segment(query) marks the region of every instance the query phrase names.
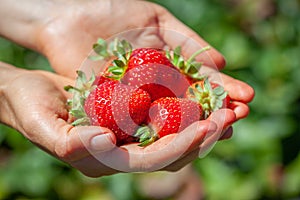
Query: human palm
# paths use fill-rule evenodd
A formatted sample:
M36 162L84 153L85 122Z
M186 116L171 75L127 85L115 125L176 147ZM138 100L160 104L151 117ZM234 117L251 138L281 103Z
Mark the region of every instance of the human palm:
M146 1L118 0L101 1L96 0L73 3L66 9L63 12L58 9L57 14L42 22L41 29L38 30L39 40L39 49L49 60L54 69L60 74L71 77L75 77L75 71L88 56L92 49L92 45L100 38L108 39L117 35L125 36L129 40L138 46L150 46L158 48L162 48L165 46L175 47L181 45L186 54L191 54L198 49L191 49L191 43L196 43L196 48L203 47L208 45L205 41L171 15L167 10L155 4ZM204 58L208 64L215 65L220 68L224 67L224 60L221 54L212 48L208 53L209 58ZM191 52L186 51L191 50Z
M44 9L36 9L34 13L27 22L33 22L35 30L28 35L23 34L28 40L24 41L20 36L11 38L27 47L38 51L47 57L52 67L58 74L40 71L24 71L5 86L4 96L0 91L1 105L0 121L7 124L21 132L28 139L48 152L76 168L88 176L99 176L113 174L122 171L128 172L137 171L178 170L198 156L202 156L221 138L229 138L232 131L231 126L236 120L246 117L249 111L247 104L251 101L254 95L253 89L247 84L232 78L217 71L226 65L221 54L212 48L200 58L207 67L203 67L204 72L221 81L232 100L231 107L227 109L222 109L214 113L207 119L195 123L179 134L174 134L164 137L144 149L133 144L116 147L114 134L106 128L93 126L73 127L69 123L73 119L69 116L65 101L70 96L63 90L63 86L73 84L76 71L85 60L91 51L93 45L99 37L109 39L117 35L126 36L136 46L150 46L158 48L182 46L184 56L189 56L201 47L208 45L204 40L179 21L166 10L155 4L146 1L120 0L54 1L47 14L38 12ZM7 34L8 39L15 34ZM8 33L16 33L19 31L12 31Z
M32 142L46 151L76 168L86 175L95 177L112 174L122 171L125 172L167 170L178 170L195 158L199 153L201 154L218 140L223 133L223 129L230 126L235 120L235 114L230 110L223 110L208 119L197 122L179 134L175 134L165 137L145 148L140 147L136 144L130 144L119 147L115 146L115 136L111 131L103 127L89 126L84 126L72 127L69 122L73 120L68 114L66 99L70 97L63 89L64 85L70 84L72 80L49 72L41 71L22 71L5 89L4 93L7 98L4 100L6 105L12 105L6 109L4 113L10 113L9 118L4 115L0 116L1 120L7 124L14 127Z

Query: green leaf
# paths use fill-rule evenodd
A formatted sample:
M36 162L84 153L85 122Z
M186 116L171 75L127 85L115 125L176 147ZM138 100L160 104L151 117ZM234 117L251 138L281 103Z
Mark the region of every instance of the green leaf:
M94 61L102 60L105 58L103 56L97 55L95 56L88 56L88 59Z
M193 88L191 87L189 87L188 90L189 94L192 94L190 95L195 96L195 93Z
M75 89L73 86L69 85L65 86L64 85L64 90L68 92L70 92Z
M99 37L98 41L96 41L98 42L93 45L93 49L96 54L98 54L98 56L90 56L89 58L92 60L102 60L107 58L111 56L107 49L107 42L104 40L100 38Z
M117 46L117 49L118 53L124 57L124 56L126 53L125 48L124 50L123 46Z
M86 116L85 112L82 111L84 110L79 110L73 109L69 112L75 117L78 118L85 117Z
M107 47L107 43L104 39L100 38L98 38L97 43L98 45L102 46Z
M124 48L126 52L131 52L132 50L132 45L126 40L122 40L121 43Z
M211 85L207 77L204 81L204 87L206 91L211 91L212 90Z
M108 72L112 72L113 73L115 71L123 70L123 69L117 66L113 65L114 66L110 66L108 69Z
M177 46L176 48L175 46L174 53L174 57L180 57L181 55L181 46Z
M90 123L88 118L86 117L82 118L80 118L76 120L72 123L73 126L84 125L89 125Z
M68 100L68 105L71 107L69 113L76 118L76 122L72 123L74 125L88 125L89 121L86 115L84 108L84 104L86 99L92 90L95 89L96 85L93 85L94 82L96 78L94 71L89 79L87 79L86 74L82 71L77 70L76 86L65 86L65 88L68 92L72 92L73 94L73 98Z
M123 61L119 60L113 60L113 63L120 68L123 68L125 65Z
M198 92L203 92L203 89L199 84L195 84L195 88L196 88Z
M123 74L123 70L121 69L116 70L112 71L112 74L117 75L122 75Z
M213 90L215 94L219 96L220 95L221 95L225 92L223 87L219 86L213 89Z

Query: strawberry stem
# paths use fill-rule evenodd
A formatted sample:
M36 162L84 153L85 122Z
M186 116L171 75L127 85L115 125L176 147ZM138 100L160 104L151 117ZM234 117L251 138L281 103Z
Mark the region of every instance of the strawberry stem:
M105 75L106 77L111 78L115 80L120 80L123 76L125 72L127 69L127 64L132 52L132 46L128 41L124 40L119 40L118 38L114 38L116 39L112 42L108 44L107 43L106 41L102 39L98 39L97 43L93 45L94 51L97 55L90 58L93 60L108 60L112 58L117 58L112 61L111 66L108 67L108 71L109 73Z
M81 71L77 71L76 87L68 85L63 88L68 92L71 92L73 95L72 99L68 99L68 105L70 106L70 110L69 113L77 119L71 124L75 126L80 125L89 125L89 119L86 114L84 108L84 103L89 94L96 86L92 86L95 80L95 76L94 72L89 80L87 80L85 73Z
M140 144L138 146L144 147L148 145L149 145L154 142L159 138L157 134L148 126L143 126L141 127L140 127L134 135L134 137L138 137L139 139Z
M193 53L187 61L187 63L191 63L195 60L196 56L197 56L202 53L210 49L210 46L205 46L207 47L204 47Z
M213 112L219 109L223 106L223 100L227 97L227 93L222 86L218 86L214 88L213 89L207 77L204 80L203 86L197 83L196 84L189 87L187 97L188 95L188 98L200 104L204 112L204 119L205 119Z
M196 56L197 56L205 51L209 50L211 46L207 46L202 48L195 52L185 61L184 57L181 54L181 47L179 46L173 50L172 55L169 50L166 53L167 58L171 61L173 65L179 69L182 73L196 80L202 80L204 77L198 73L202 65L202 63L195 60Z

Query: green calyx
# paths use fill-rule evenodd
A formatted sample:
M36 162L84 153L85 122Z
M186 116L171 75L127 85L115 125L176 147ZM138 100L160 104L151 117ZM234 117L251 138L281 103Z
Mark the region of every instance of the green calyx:
M213 112L223 107L223 100L227 97L227 93L222 86L218 86L214 88L213 89L207 77L204 80L203 86L197 83L192 87L189 87L188 92L188 98L200 104L203 110L204 118L205 119Z
M114 58L117 58L112 61L112 62L110 66L108 67L106 77L111 78L116 80L120 80L123 76L125 73L127 69L127 64L129 59L132 52L132 46L128 41L124 40L120 40L116 38L113 42L109 43L108 43L104 40L100 38L93 46L94 51L97 55L93 56L88 57L93 60L106 60L108 61Z
M181 47L179 46L172 51L167 51L166 54L167 58L171 61L173 65L179 69L182 73L194 79L195 80L202 80L203 78L203 76L199 74L199 71L203 63L196 61L196 56L210 49L210 46L202 47L204 48L200 49L197 51L186 60L184 58L181 54Z
M97 42L93 46L94 51L96 55L88 57L92 60L106 60L108 61L116 57L108 68L106 76L116 80L120 80L124 75L127 69L127 64L132 52L132 45L128 41L124 40L119 40L117 37L113 42L108 43L103 39L99 38ZM200 54L210 49L210 46L203 47L197 51L186 60L184 58L181 54L181 47L179 46L172 51L166 51L166 56L173 64L176 67L184 74L196 80L202 80L203 76L199 72L200 69L203 63L196 61L196 57Z
M134 137L138 137L139 138L139 142L140 142L139 146L144 147L151 144L152 143L156 141L159 137L149 126L143 126L141 127L140 127L134 135Z
M70 85L64 87L65 90L72 93L73 95L72 99L68 99L67 105L70 107L69 112L70 114L75 117L76 120L71 124L75 126L80 125L88 125L90 124L89 119L86 114L84 110L84 103L86 99L90 93L96 86L93 85L93 84L95 80L95 77L94 72L89 80L88 81L84 72L80 71L77 71L76 85L75 87Z

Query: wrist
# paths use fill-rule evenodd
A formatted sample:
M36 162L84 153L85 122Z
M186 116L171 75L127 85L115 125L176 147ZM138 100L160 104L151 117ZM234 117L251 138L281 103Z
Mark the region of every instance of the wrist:
M17 77L25 70L18 68L17 68L11 65L0 61L0 91L2 95L4 88L8 85Z
M8 90L9 86L17 77L21 75L24 71L23 69L16 68L8 64L6 64L0 61L0 123L3 123L12 126L12 119L13 121L12 113L10 109L10 106L9 101L6 94Z

